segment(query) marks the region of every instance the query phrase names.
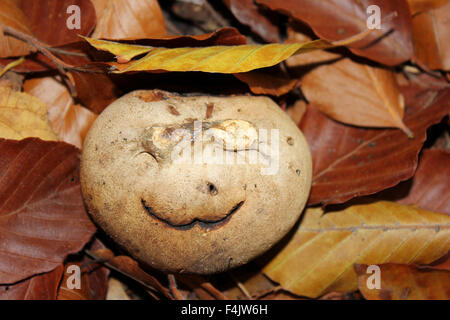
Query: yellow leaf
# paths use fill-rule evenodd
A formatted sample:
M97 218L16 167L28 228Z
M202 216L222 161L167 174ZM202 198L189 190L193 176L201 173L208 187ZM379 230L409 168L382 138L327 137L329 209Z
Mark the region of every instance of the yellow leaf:
M279 284L285 289L302 296L315 297L334 291L344 292L357 290L357 276L352 265L357 264L405 263L427 264L446 254L450 247L450 216L423 210L415 206L407 206L391 202L381 201L373 203L352 206L342 210L324 214L321 208L311 208L307 210L299 227L288 243L264 268L264 273Z
M10 139L20 140L29 137L38 137L44 140L58 140L57 136L52 130L47 117L47 110L46 105L36 98L25 93L15 91L8 87L0 87L0 137Z
M271 66L278 64L293 55L320 49L334 47L335 45L323 40L317 40L303 43L281 44L253 45L220 46L216 46L193 48L189 47L173 48L162 48L141 46L89 38L85 38L92 46L98 49L108 51L117 56L119 61L129 61L124 63L118 63L112 64L118 69L114 72L120 73L132 71L153 71L157 70L174 71L195 71L225 73L238 73ZM147 54L143 57L136 60L131 61L128 60L143 54Z

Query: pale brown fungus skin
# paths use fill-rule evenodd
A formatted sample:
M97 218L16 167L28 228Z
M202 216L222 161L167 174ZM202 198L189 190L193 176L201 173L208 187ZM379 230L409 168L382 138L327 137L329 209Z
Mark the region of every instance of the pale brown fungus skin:
M300 216L308 197L311 184L312 163L308 145L301 132L288 116L270 98L246 96L214 97L208 96L182 96L158 90L146 91L133 91L117 100L104 110L92 126L85 140L81 161L81 188L88 209L95 222L134 257L150 266L164 271L206 274L221 272L244 264L268 250L290 230ZM234 149L225 151L241 154L255 138L254 133L260 129L279 129L279 149L278 172L273 175L263 175L260 170L267 164L210 164L174 163L170 157L170 152L179 139L171 134L174 128L189 127L196 120L204 121L203 126L218 130L232 130L233 134L243 135L236 128L245 127L251 131L240 140L235 140ZM228 132L218 131L218 139L228 139ZM215 108L207 113L207 105Z

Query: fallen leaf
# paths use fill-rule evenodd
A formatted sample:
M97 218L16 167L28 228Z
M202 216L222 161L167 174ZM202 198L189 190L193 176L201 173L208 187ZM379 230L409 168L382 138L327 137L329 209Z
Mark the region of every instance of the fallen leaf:
M413 16L421 12L437 8L448 3L448 0L408 0L409 8L410 6L411 13Z
M280 32L278 27L265 15L261 8L254 3L253 0L224 0L224 2L238 21L250 27L253 32L254 32L267 42L281 42Z
M64 269L62 265L55 268L54 270L47 273L36 275L30 278L11 285L0 285L0 300L56 300L58 286Z
M288 113L291 118L297 125L301 123L301 120L307 109L307 105L305 101L303 100L297 100L292 107L288 108L286 112Z
M365 299L372 300L450 300L450 271L431 268L419 268L413 265L395 264L388 263L379 265L381 280L381 289L367 287L372 273L366 273L368 266L364 264L354 266L358 276L358 286Z
M308 142L311 150L313 162L313 181L309 204L323 203L327 204L344 202L354 197L372 194L393 186L402 181L410 178L416 170L418 155L426 138L426 131L428 127L439 122L450 111L450 90L434 91L415 90L413 85L402 89L407 104L404 120L405 125L413 132L415 138L409 139L402 131L393 129L369 129L350 127L334 121L324 115L311 105L302 119L300 127Z
M427 66L432 69L437 69L450 70L450 32L447 31L450 29L450 2L447 2L447 4L443 6L417 14L413 19L413 33L415 58Z
M27 54L34 50L34 48L28 44L12 37L4 35L2 25L8 26L28 35L32 35L30 28L28 24L28 20L18 5L18 1L12 0L4 0L0 2L0 58L15 56L19 56Z
M20 1L20 7L25 15L32 34L41 41L52 46L58 46L79 40L78 35L89 35L92 31L96 23L96 16L94 7L90 0L59 0L23 1ZM69 28L69 23L75 23L72 20L78 12L70 9L70 6L78 6L79 9L80 25L75 28Z
M286 64L291 70L295 71L295 68L302 67L308 65L319 64L324 63L328 63L334 60L341 58L341 55L331 52L323 50L318 50L316 51L292 56L286 60ZM286 43L299 43L311 41L311 38L299 32L292 28L287 28L287 36Z
M173 299L169 290L159 282L159 280L142 269L139 265L139 263L130 257L126 256L115 256L110 250L106 249L107 250L96 250L89 253L92 257L100 261L102 261L113 268L148 288L150 288L159 292L165 296L166 298Z
M86 243L95 231L95 227L86 213L82 199L79 184L79 150L74 147L63 142L55 142L45 141L35 138L28 138L20 141L1 139L0 144L1 163L0 168L0 227L2 231L0 235L0 283L13 283L34 275L52 270L61 264L68 254L78 252Z
M305 75L302 79L302 90L309 102L333 119L352 125L371 127L396 127L402 129L406 134L411 135L411 131L403 124L404 101L396 81L395 73L388 70L354 62L348 58L331 64L320 66Z
M223 46L214 46L199 48L186 47L174 48L160 48L137 45L101 40L90 38L85 38L92 46L100 50L108 51L118 57L118 61L129 61L125 63L111 63L117 70L113 72L120 73L134 71L194 71L228 73L234 73L245 72L275 65L293 55L334 46L326 41L318 40L305 43L281 44L251 45ZM145 54L145 56L139 59L130 61L133 57Z
M163 15L157 0L136 0L132 1L128 0L91 0L94 5L97 17L97 24L92 37L97 38L112 39L116 40L121 39L147 38L157 36L164 36L166 32Z
M411 19L408 4L405 0L394 1L382 0L369 1L365 0L358 1L350 0L327 0L323 1L311 0L257 0L256 2L266 6L273 10L277 10L307 23L320 38L330 41L336 41L361 32L367 29L367 20L369 16L367 12L368 5L379 5L382 19L395 11L398 15L385 23L381 23L381 30L376 30L362 40L349 45L350 50L357 54L387 65L396 65L409 60L412 55L413 49L411 38Z
M279 66L275 66L267 68L255 70L247 72L239 73L235 73L234 76L243 82L247 84L252 92L256 94L263 94L276 96L280 96L285 94L294 89L299 81L299 79L292 78L282 71Z
M262 273L261 266L253 262L234 270L232 270L225 274L219 276L225 279L215 281L216 287L223 292L225 296L232 300L253 299L257 299L275 292L279 289L276 285Z
M389 262L427 264L446 254L450 247L450 216L426 211L414 206L406 206L392 202L379 201L374 203L357 205L325 214L321 208L308 208L299 226L287 243L265 267L263 272L287 290L299 295L313 298L332 291L345 292L357 290L357 277L352 264L379 264Z
M8 87L0 87L0 137L10 139L14 139L19 140L28 137L38 137L44 140L58 140L51 127L47 117L47 106L37 98L25 93L15 91Z
M92 123L96 119L97 115L82 106L74 104L73 98L66 87L52 77L45 77L43 78L36 78L25 81L24 86L24 91L38 98L47 104L48 110L48 117L53 129L58 135L61 140L69 143L81 148L85 136Z
M414 204L424 209L447 214L450 215L450 178L450 152L442 150L432 149L430 150L424 150L420 160L418 168L412 180L412 184L406 197L398 200L399 203L408 204Z
M85 255L80 261L71 261L66 263L64 267L64 275L58 290L57 299L60 300L105 300L108 288L108 284L109 270L98 263L92 263L94 262ZM80 268L81 275L80 282L80 288L69 288L67 284L72 279L69 278L75 274L73 270L67 269L72 266L76 266ZM89 250L98 250L103 249L106 247L97 239L89 246Z

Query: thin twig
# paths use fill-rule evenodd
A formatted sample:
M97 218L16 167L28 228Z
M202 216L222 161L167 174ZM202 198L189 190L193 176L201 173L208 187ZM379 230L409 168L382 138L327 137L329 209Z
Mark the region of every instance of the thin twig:
M66 70L75 70L76 68L71 65L66 63L51 53L46 44L40 41L32 36L28 35L6 25L2 25L3 30L5 35L9 35L15 38L25 42L29 44L38 50L55 64L58 70L63 77L63 80L67 86L72 96L76 96L76 90L73 84L70 80L67 75Z
M236 284L241 291L246 297L247 299L252 300L254 300L253 299L251 295L243 283L238 279L234 276L232 272L229 272L229 274L232 279Z
M185 300L183 296L179 291L177 287L175 276L172 274L168 274L169 286L169 288L174 297L178 300Z

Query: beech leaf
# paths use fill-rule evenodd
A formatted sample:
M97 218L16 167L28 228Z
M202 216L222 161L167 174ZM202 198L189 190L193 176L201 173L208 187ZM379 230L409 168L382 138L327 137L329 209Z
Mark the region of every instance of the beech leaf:
M19 92L7 87L0 87L0 137L10 139L15 139L19 140L28 137L38 137L44 140L56 140L58 139L51 127L47 117L47 106L37 98L25 93Z
M62 265L60 265L52 271L43 274L39 274L32 277L11 285L0 285L0 300L55 300L57 295L58 286L64 269Z
M238 73L271 66L278 64L293 55L325 48L333 47L333 44L323 40L319 40L303 43L281 44L251 45L223 46L214 46L199 48L186 47L174 48L162 48L128 44L90 38L85 38L92 46L100 50L105 50L117 56L119 61L125 63L114 63L113 65L117 70L113 72L120 73L134 71L194 71L228 73ZM146 55L140 59L129 61L133 58L143 54Z
M87 132L97 115L82 106L75 104L71 95L67 88L55 79L51 77L45 77L43 78L36 78L25 81L24 86L24 91L38 98L47 104L50 122L53 129L58 135L61 140L72 144L81 149L83 140Z
M358 275L358 287L365 299L372 300L450 300L450 271L446 270L440 270L428 267L422 268L413 265L393 264L389 263L379 265L381 278L381 285L380 289L374 288L369 289L367 284L371 274L366 272L368 265L355 265L355 269Z
M445 255L450 248L450 216L423 210L415 206L406 206L392 202L381 201L368 204L355 205L338 211L324 213L321 208L311 208L307 209L301 223L288 242L264 268L264 273L284 288L296 294L313 298L332 291L344 292L357 290L357 276L353 268L354 264L406 263L428 264Z
M79 185L79 149L63 142L53 142L45 141L35 138L28 138L20 141L0 139L0 146L0 283L13 283L36 274L50 271L60 265L68 254L78 252L89 240L96 229L85 210Z
M361 32L367 28L367 8L371 5L379 6L382 20L395 12L396 16L390 20L381 22L381 28L360 41L350 44L350 49L357 54L374 60L381 63L392 66L409 60L413 52L413 47L411 39L412 27L410 11L406 0L389 1L385 0L360 1L350 0L257 0L256 2L266 6L273 10L278 10L308 24L320 38L330 41L336 41Z
M434 91L421 91L410 85L401 91L405 95L406 109L404 124L414 133L414 138L410 139L402 131L395 129L368 129L351 127L332 120L310 105L301 122L300 127L310 146L313 162L313 181L309 204L324 203L324 204L341 203L357 196L372 194L393 186L401 181L411 178L416 170L418 155L426 138L426 129L441 120L450 111L450 90Z
M404 99L396 82L395 75L392 71L357 63L349 59L344 59L331 64L317 67L302 78L302 90L309 101L316 107L334 119L352 125L372 127L396 127L402 129L408 136L412 136L411 132L404 124L402 120L404 112Z

